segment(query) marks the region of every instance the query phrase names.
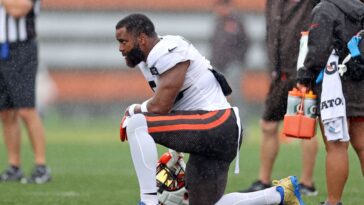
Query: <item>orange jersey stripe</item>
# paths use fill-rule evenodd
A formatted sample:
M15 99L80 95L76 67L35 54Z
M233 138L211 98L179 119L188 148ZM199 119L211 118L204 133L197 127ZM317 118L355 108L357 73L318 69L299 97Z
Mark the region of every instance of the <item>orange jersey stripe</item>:
M149 122L164 121L179 120L188 119L186 120L193 119L206 119L211 117L215 115L219 111L212 111L214 112L210 112L203 114L199 114L183 115L165 116L146 116L147 121Z
M189 130L207 130L216 127L220 125L227 120L230 115L231 111L231 109L227 109L223 115L218 119L214 121L207 124L181 124L173 125L159 126L147 128L149 133L162 132L174 131Z

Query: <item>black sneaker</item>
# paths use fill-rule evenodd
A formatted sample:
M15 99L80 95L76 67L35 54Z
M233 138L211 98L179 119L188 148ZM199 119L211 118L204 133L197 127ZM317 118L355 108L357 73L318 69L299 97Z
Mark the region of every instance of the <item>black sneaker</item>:
M239 191L239 192L244 193L252 192L257 191L263 190L272 186L271 184L265 184L263 183L259 180L256 181L247 189Z
M316 196L318 195L318 191L316 189L314 185L310 186L307 186L301 183L299 184L300 188L300 192L302 195L309 196Z
M43 184L48 182L51 181L51 177L50 170L49 168L43 165L39 165L35 167L30 177L28 178L24 178L20 181L24 184L34 183L37 184Z
M320 205L332 205L330 204L329 203L325 201L326 202L320 202ZM340 202L335 205L344 205L342 204L344 203Z
M0 182L20 181L23 177L23 174L20 168L15 166L9 166L4 172L0 174Z

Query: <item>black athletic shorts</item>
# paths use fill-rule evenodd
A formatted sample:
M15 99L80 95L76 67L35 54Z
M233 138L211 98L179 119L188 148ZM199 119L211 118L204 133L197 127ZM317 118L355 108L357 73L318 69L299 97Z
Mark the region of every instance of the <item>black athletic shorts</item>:
M157 143L180 152L199 154L231 162L236 155L238 140L238 127L236 121L236 117L233 109L225 109L227 110L207 111L180 111L174 112L164 115L160 115L145 113L148 126L148 131L155 141Z
M283 120L287 107L287 103L288 93L296 84L296 80L292 80L288 79L290 80L281 80L273 81L270 85L269 92L266 97L265 106L262 118L267 121L279 121Z
M342 81L343 91L346 102L347 107L346 108L346 113L348 117L364 117L364 80L359 82L351 81Z
M8 60L0 60L0 110L18 108L35 107L35 85L36 75L38 63L38 56L37 44L35 40L31 40L23 42L15 43L10 44L10 52Z

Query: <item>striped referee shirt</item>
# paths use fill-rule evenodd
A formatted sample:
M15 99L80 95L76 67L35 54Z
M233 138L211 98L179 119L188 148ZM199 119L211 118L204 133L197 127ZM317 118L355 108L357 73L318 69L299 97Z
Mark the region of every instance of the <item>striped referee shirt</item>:
M36 17L40 10L40 0L33 0L33 7L26 16L19 18L14 17L9 15L6 11L3 5L0 5L0 43L4 43L6 42L11 43L24 41L32 39L36 37L36 32L35 23Z

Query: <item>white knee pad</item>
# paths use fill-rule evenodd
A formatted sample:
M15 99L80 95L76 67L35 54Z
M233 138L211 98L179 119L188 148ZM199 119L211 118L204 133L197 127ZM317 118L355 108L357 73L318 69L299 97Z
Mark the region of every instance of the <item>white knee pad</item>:
M126 128L128 138L130 138L127 140L131 140L130 137L134 136L135 131L140 128L143 129L145 129L147 132L147 124L145 116L142 114L136 114L130 117L129 117Z
M149 134L146 120L145 116L141 114L135 114L129 118L126 127L127 134L130 147L131 154L136 172L137 174L141 193L152 193L157 192L156 179L155 180L156 172L156 167L158 155L156 145L153 139Z

